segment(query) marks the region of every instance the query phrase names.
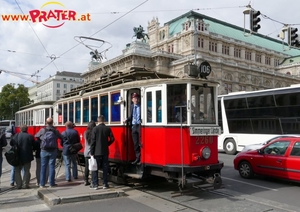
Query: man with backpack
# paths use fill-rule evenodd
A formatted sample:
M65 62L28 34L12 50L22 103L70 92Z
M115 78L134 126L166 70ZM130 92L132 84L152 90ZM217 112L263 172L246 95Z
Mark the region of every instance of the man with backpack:
M2 172L2 168L3 156L2 151L5 146L7 146L7 142L5 132L5 128L1 129L0 130L0 149L1 147L0 152L1 150L0 155L0 181L1 179Z
M66 129L62 134L64 139L60 143L63 148L63 156L65 167L65 173L66 181L71 182L71 165L72 167L72 171L73 177L74 179L78 179L77 159L77 152L72 150L71 146L75 144L80 143L80 137L78 131L73 128L74 124L70 121L65 122Z
M40 184L40 188L45 188L46 180L46 174L47 168L49 165L49 182L50 188L56 186L55 181L55 169L56 159L58 151L58 148L57 139L63 140L63 138L59 131L53 126L53 119L51 118L47 118L46 121L46 125L48 125L44 128L41 128L37 134L36 133L35 137L40 139L41 141L41 153L40 151L41 163Z

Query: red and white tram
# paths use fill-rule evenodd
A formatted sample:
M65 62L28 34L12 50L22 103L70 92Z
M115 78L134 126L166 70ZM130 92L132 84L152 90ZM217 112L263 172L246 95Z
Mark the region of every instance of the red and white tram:
M127 177L142 178L152 175L164 177L168 180L178 182L178 185L183 187L190 183L212 183L216 189L221 186L221 180L220 173L224 163L218 160L218 150L217 145L220 128L217 124L217 89L218 83L205 79L192 77L180 78L146 70L142 68L131 68L128 72L111 74L103 77L99 80L81 86L64 95L61 99L53 103L44 104L45 108L41 109L42 105L36 105L28 106L16 113L16 121L18 126L25 122L29 127L29 132L34 134L43 126L46 118L52 116L56 127L60 131L65 130L64 122L69 121L74 122L81 137L81 141L84 146L83 135L89 121L96 121L100 114L105 116L107 125L110 126L115 137L115 141L109 148L109 157L111 168L111 177L121 178L123 179ZM131 93L138 93L140 97L142 123L141 124L141 165L133 165L129 162L136 160L131 135L131 129L129 125L123 124L123 120L130 115Z

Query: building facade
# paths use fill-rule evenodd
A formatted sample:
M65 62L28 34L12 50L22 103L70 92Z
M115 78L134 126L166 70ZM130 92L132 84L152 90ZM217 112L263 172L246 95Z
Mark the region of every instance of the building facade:
M264 89L288 86L292 84L299 84L300 80L299 76L300 70L299 61L300 50L296 49L288 49L287 45L278 40L258 34L250 34L244 29L216 19L191 11L160 26L158 18L153 18L148 24L148 31L149 39L146 43L137 41L127 44L121 55L108 61L101 63L91 62L88 71L82 74L85 83L91 82L100 78L104 75L111 74L117 72L123 72L134 66L143 67L151 71L161 72L171 74L180 77L185 77L184 67L188 64L194 64L198 66L205 61L211 65L212 71L208 78L218 81L220 84L219 94L225 94L230 92L259 90Z
M61 71L63 72L58 72L54 75L34 86L29 88L28 93L29 91L29 98L35 103L43 101L55 101L59 99L63 94L68 92L72 89L77 87L84 83L80 73Z

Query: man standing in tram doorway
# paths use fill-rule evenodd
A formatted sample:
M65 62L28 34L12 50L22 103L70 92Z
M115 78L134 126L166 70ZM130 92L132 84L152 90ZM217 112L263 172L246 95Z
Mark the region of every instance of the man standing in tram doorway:
M132 102L134 104L131 104L131 116L124 121L124 122L129 121L132 125L132 139L134 144L134 148L136 157L135 161L132 162L132 164L140 164L140 159L141 155L140 150L140 139L141 133L140 135L141 125L141 108L138 100L139 96L137 93L133 93L131 96Z

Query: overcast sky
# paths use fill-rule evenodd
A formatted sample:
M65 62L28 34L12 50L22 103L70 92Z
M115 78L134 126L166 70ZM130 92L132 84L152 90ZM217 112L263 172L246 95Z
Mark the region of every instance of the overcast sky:
M55 1L60 4L47 4L48 0L0 0L0 68L8 71L27 74L23 77L28 77L38 71L38 81L44 80L58 71L69 71L81 73L87 70L90 59L90 50L77 42L73 37L78 36L94 37L111 43L113 47L107 52L107 58L111 59L121 54L126 44L134 41L132 28L141 25L147 30L148 22L157 17L161 25L191 10L244 28L244 17L243 12L248 4L253 8L260 11L263 15L259 33L276 39L284 24L294 24L294 27L299 27L300 21L298 12L300 4L298 0L209 0L104 0L72 0ZM49 22L43 24L54 26L64 23L61 27L49 28L40 23L21 21L3 21L1 17L5 15L27 14L34 9L36 14L40 11L49 11L49 9L56 9L74 10L78 15L90 13L90 21L73 22L67 21ZM7 73L0 73L0 88L8 83L23 84L31 87L33 83ZM248 17L246 17L246 26L249 26ZM101 48L107 48L109 44L104 44ZM50 58L56 58L52 64ZM95 43L87 43L95 45Z

